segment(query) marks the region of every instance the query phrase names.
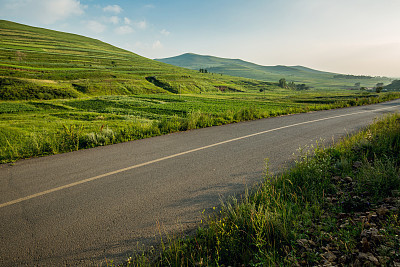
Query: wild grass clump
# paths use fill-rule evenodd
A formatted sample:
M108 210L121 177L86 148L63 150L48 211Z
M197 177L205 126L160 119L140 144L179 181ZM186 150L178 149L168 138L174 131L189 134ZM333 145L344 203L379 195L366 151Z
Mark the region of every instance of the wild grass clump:
M98 132L92 132L82 136L79 139L80 144L77 145L84 148L87 148L101 146L102 146L115 143L115 135L113 131L107 127L101 127L100 131Z
M158 256L156 261L143 261L144 257L149 260L148 256L140 255L140 261L146 265L167 266L238 266L305 265L342 264L346 265L379 263L383 265L400 262L399 248L400 218L399 208L386 203L400 202L400 115L395 114L377 122L358 134L347 137L333 147L326 148L318 145L308 152L301 154L294 168L278 176L267 175L263 183L248 191L240 199L233 197L218 208L214 208L214 214L204 218L196 233L192 236L171 238L166 242L161 244L162 252L152 252L150 257ZM128 266L135 266L135 258L131 257Z
M107 127L101 127L98 132L84 133L84 127L81 125L73 125L63 125L61 129L56 133L50 134L46 132L34 132L27 134L17 131L12 134L6 129L0 139L2 145L0 148L0 162L3 163L13 161L24 158L28 158L46 155L50 155L74 151L81 149L110 144L115 142L114 132Z

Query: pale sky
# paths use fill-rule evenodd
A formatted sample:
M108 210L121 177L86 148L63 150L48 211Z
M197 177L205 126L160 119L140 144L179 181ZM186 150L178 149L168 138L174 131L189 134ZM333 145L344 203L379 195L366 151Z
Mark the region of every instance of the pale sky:
M380 76L400 77L400 0L204 0L200 1L188 0L16 0L0 0L0 18L34 26L74 33L98 39L149 58L159 58L176 56L187 52L229 58L237 58L263 65L301 65L320 70L341 73Z

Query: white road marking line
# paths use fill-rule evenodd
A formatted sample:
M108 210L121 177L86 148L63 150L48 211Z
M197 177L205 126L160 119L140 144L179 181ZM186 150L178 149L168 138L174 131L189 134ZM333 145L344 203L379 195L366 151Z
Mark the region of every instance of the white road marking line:
M205 146L183 152L168 156L157 159L143 163L131 166L96 176L72 183L51 189L34 194L24 197L0 204L0 208L1 208L15 204L28 200L41 196L72 187L103 178L109 176L123 172L155 163L180 156L206 149L232 142L276 131L301 125L327 120L343 117L366 113L396 108L397 106L393 106L391 107L364 111L346 114L329 117L310 121L302 122L280 127L256 133L228 140Z

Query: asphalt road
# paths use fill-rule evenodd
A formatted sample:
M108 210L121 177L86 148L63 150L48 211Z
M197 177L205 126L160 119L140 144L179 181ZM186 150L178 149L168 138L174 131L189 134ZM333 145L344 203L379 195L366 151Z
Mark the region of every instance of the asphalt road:
M102 265L106 259L120 261L127 259L130 254L142 244L151 245L159 239L160 234L193 229L200 220L202 210L209 210L220 203L220 198L242 193L246 188L262 180L266 157L271 171L279 172L293 161L293 154L298 148L313 144L322 138L326 143L364 127L383 114L400 110L400 100L375 105L293 115L196 130L47 157L20 161L12 165L6 164L0 165L0 266L38 265L42 266L71 265Z

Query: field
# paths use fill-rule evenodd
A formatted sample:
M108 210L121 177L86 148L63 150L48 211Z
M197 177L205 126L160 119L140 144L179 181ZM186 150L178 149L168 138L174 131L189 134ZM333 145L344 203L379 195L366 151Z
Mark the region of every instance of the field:
M299 92L281 89L276 91L252 93L219 93L174 95L170 94L153 94L129 96L102 96L73 99L37 100L19 101L0 101L0 162L4 163L19 159L60 153L98 146L145 138L173 132L256 119L295 113L373 103L400 97L397 93L384 93L378 94L337 92L333 93Z

